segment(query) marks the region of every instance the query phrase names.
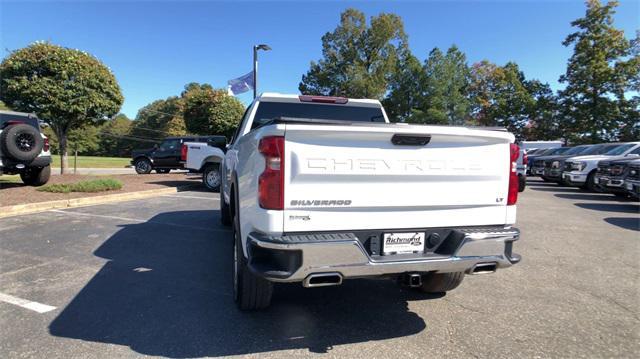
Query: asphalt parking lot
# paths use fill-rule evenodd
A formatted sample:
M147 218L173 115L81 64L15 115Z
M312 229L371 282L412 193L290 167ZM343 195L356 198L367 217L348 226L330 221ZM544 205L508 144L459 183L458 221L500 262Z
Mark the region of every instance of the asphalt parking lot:
M468 276L459 288L444 296L428 296L403 289L388 280L352 280L339 287L305 289L298 285L277 285L272 307L267 312L245 313L236 310L231 297L231 238L229 230L219 225L218 194L194 191L150 199L46 212L0 220L0 358L34 357L87 358L156 356L187 357L246 355L282 357L324 354L343 357L606 357L635 357L640 350L640 207L638 202L624 201L607 194L590 194L533 180L519 199L518 225L523 236L514 249L524 257L519 265L490 275Z

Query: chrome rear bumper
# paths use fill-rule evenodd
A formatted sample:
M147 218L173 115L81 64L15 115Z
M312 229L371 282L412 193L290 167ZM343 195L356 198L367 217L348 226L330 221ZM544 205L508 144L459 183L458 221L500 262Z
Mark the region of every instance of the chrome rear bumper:
M302 281L312 274L325 273L338 273L344 278L374 277L412 272L465 272L470 273L480 264L495 264L495 268L505 268L520 262L520 256L512 252L512 244L519 239L520 235L518 228L467 228L454 230L462 233L464 237L450 255L432 253L415 255L370 255L361 241L352 233L311 234L275 237L252 232L248 237L249 266L254 273L274 282L297 282Z

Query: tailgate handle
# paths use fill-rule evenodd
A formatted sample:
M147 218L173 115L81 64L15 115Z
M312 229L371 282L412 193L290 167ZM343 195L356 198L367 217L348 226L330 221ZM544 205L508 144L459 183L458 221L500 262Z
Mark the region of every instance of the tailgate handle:
M424 146L429 143L431 139L431 135L426 135L404 134L394 134L391 139L391 141L394 145L405 146Z

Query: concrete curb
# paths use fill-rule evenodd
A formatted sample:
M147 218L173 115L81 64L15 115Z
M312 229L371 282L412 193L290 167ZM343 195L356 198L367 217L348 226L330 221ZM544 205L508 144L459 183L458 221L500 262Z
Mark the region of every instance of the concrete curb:
M142 191L96 196L51 201L7 206L0 207L0 218L9 217L24 214L36 213L52 209L70 208L133 200L153 197L181 192L198 186L196 184L177 187L157 189Z

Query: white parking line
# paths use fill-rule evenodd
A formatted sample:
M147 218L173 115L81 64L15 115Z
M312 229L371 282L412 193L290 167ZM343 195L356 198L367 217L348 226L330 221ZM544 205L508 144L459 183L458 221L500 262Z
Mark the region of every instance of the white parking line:
M113 219L132 222L148 222L145 220L137 219L124 217L105 215L94 214L77 212L68 212L63 210L59 210L53 209L54 210L50 210L50 212L62 213L63 214L72 215L85 216L102 218Z
M51 306L23 299L2 293L0 293L0 301L15 305L31 310L35 311L39 313L45 313L56 309L56 307Z
M180 223L153 221L131 218L115 216L94 214L89 213L75 212L71 212L63 210L58 210L54 209L49 211L73 216L74 215L100 218L113 219L123 221L143 223L149 223L161 225L165 225L198 230L218 232L228 232L231 230L223 229L212 228L197 226L180 224Z
M206 197L200 196L179 195L175 194L171 194L169 195L164 195L164 197L186 198L197 199L203 199L208 200L219 201L219 198Z

